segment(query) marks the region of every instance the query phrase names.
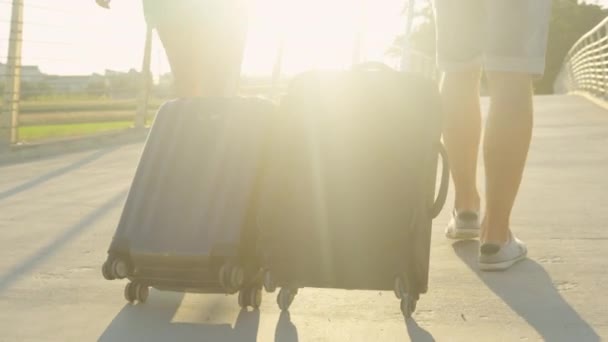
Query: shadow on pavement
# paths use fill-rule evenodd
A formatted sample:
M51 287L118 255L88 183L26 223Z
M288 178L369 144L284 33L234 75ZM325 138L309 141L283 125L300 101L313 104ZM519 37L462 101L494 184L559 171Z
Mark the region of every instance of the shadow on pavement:
M78 222L70 227L51 242L45 246L41 248L34 254L22 262L18 264L5 273L0 275L0 292L5 290L21 277L29 272L46 259L58 251L64 246L86 230L92 227L93 223L124 201L128 190L124 190L111 198L99 207L90 213Z
M529 323L542 337L546 341L600 341L599 337L592 327L566 302L555 288L551 278L541 265L529 259L521 262L505 272L480 272L477 267L477 260L479 241L459 241L453 244L454 251L488 287L517 313Z
M233 341L256 342L260 316L259 310L249 311L241 310L233 327L230 323L220 324L209 324L193 322L173 322L173 318L181 304L184 294L172 292L163 292L161 296L156 293L152 293L148 302L144 305L126 305L113 320L99 339L99 341L161 341L165 342L200 341L213 341L224 342ZM218 300L204 310L211 315L221 306L221 299Z
M98 159L116 149L117 148L107 148L98 151L72 163L46 173L7 190L0 192L0 200L2 200L15 195L21 192L26 191L53 179L80 168Z
M275 342L298 342L298 336L297 329L291 321L289 313L285 311L281 313L275 332Z
M413 342L434 342L435 340L431 334L427 331L418 325L413 318L409 319L406 319L405 322L410 340Z

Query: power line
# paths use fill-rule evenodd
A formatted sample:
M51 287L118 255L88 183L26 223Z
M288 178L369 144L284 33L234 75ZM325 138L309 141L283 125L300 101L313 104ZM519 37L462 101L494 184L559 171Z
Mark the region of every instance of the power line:
M68 62L72 63L78 60L76 59L57 58L47 57L27 57L29 58L24 58L28 60L43 61L53 61ZM4 55L0 55L0 59L8 59L8 56Z
M61 9L45 6L42 6L34 4L33 5L28 3L26 7L28 8L41 9L39 10L49 11L68 14L78 14L76 13L78 12ZM6 5L11 6L13 2L9 1L0 0L0 5Z
M42 2L32 2L29 0L27 0L28 5L28 7L30 3L36 5L45 4ZM12 1L10 0L0 0L0 3L12 4Z
M29 40L21 40L24 44L27 43L41 44L48 45L67 45L69 46L78 45L78 44L66 42L52 41L47 41ZM13 40L8 37L2 37L4 38L0 38L0 40L10 41Z
M61 26L45 23L31 22L27 22L23 21L21 22L17 22L17 24L19 24L27 26L35 26L52 28L67 29L73 29L73 28L65 26ZM5 23L12 24L11 20L0 19L0 23Z

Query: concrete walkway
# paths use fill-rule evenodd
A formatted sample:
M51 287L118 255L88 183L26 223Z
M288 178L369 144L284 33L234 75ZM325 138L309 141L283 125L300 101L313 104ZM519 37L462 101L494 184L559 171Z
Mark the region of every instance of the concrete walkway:
M530 258L506 273L481 274L476 269L477 241L453 243L444 239L443 232L451 207L447 206L435 223L432 246L430 292L422 297L412 321L405 323L392 293L304 289L291 307L291 316L279 314L274 295L266 295L260 312L240 312L235 296L184 294L152 291L148 303L134 306L126 305L123 295L124 281L107 281L102 278L100 268L122 208L142 146L137 144L109 148L0 167L0 341L367 341L507 341L530 340L565 341L596 341L608 338L608 180L608 112L582 98L573 96L538 97L535 135L527 171L513 218L515 231L529 246Z

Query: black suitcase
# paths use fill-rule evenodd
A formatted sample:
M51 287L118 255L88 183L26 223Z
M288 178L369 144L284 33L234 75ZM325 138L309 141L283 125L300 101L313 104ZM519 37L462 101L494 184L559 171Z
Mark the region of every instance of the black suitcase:
M110 246L107 259L102 268L104 277L108 280L126 278L130 280L125 289L125 297L129 302L146 300L149 286L162 290L207 293L239 293L239 304L244 307L250 306L259 307L261 300L261 280L257 250L257 227L254 221L254 213L264 152L268 139L268 133L275 106L269 102L258 99L235 98L231 99L185 99L168 102L161 107L150 131L116 231Z
M427 292L431 228L431 221L440 211L445 201L449 177L445 153L440 140L441 132L440 100L436 84L417 75L397 72L382 64L368 63L349 71L323 72L312 71L297 76L291 83L283 100L263 184L263 191L258 217L265 264L264 286L269 293L281 286L277 301L282 310L288 309L298 289L304 287L380 290L394 290L401 303L401 308L406 317L412 314L420 294ZM443 157L440 189L435 200L438 162L438 155Z

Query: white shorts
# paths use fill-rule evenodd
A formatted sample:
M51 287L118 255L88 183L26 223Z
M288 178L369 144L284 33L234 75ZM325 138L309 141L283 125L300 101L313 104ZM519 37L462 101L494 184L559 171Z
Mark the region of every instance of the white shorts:
M437 56L438 66L441 71L464 71L481 66L484 70L529 73L537 77L544 73L546 49L551 11L551 0L433 0L437 33Z

